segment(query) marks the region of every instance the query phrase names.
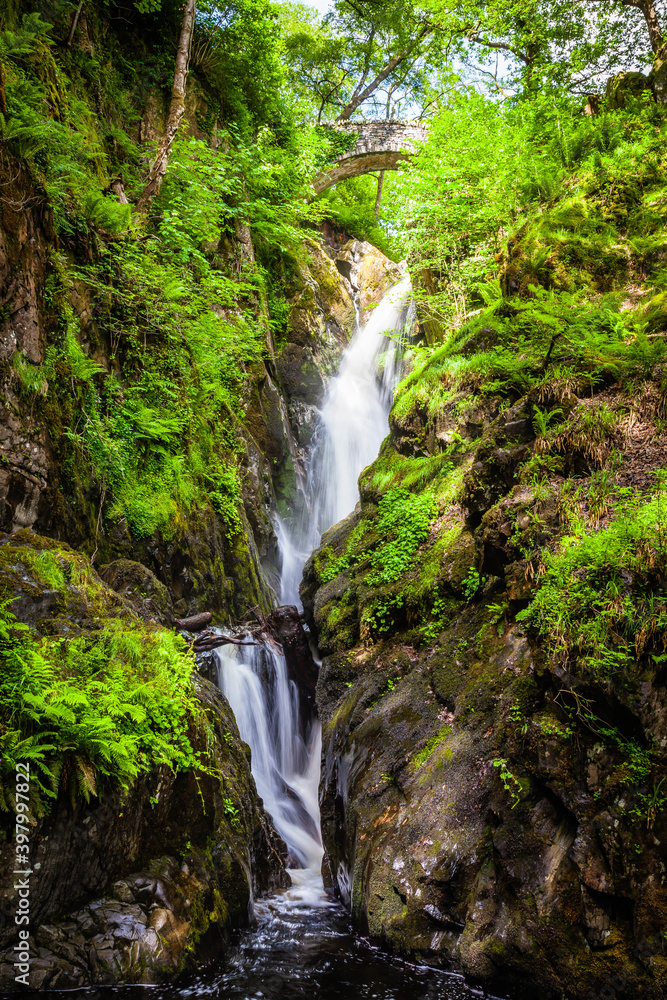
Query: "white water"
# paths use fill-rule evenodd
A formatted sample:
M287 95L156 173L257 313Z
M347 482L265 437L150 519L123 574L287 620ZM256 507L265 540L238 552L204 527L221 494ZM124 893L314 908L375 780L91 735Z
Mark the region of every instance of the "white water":
M352 512L359 497L357 482L361 471L376 459L381 444L388 432L388 417L399 372L400 342L411 329L414 318L410 279L406 277L385 295L365 326L356 331L343 355L339 372L330 382L322 407L316 441L307 472L305 513L295 524L277 518L276 531L282 559L280 603L301 606L298 591L306 560L319 543L323 532Z
M296 523L278 519L276 529L282 558L281 603L299 605L298 589L306 560L319 543L322 532L353 511L359 497L357 483L360 472L375 459L388 430L388 416L398 375L401 340L414 321L410 281L407 277L385 295L367 324L356 332L344 353L338 373L330 382L322 408L316 441L306 475L306 512ZM322 857L318 795L321 741L319 723L305 736L300 730L298 690L289 678L283 652L278 645L268 642L257 646L225 647L217 651L219 684L233 709L242 738L252 749L252 772L260 795L296 866L291 872L292 889L258 906L258 914L269 915L272 906L283 912L330 905L319 876Z
M257 646L223 647L217 651L219 686L227 698L234 713L241 737L252 748L251 770L265 807L297 866L319 870L323 853L319 830L318 790L321 737L319 723L304 737L301 733L298 692L295 684L289 679L284 654L277 644L267 642Z

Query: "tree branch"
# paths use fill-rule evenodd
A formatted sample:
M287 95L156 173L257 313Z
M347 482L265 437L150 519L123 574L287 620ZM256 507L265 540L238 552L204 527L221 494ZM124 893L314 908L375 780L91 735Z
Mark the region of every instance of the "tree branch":
M376 31L375 26L373 25L369 36L366 48L364 68L362 75L357 86L352 94L351 101L354 101L360 92L367 78L370 67L370 63L372 50L372 46Z
M488 39L481 38L475 30L468 35L469 40L491 49L502 50L508 51L513 54L527 65L531 65L531 59L524 53L514 47L502 42L493 42Z
M409 47L392 58L383 69L368 86L348 102L336 119L338 121L348 120L357 108L376 90L401 62L409 56L417 44L433 30L431 26L427 24Z

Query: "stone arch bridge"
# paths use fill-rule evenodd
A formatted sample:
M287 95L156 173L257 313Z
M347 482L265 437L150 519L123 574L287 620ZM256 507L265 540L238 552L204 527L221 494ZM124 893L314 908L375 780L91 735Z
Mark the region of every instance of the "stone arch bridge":
M334 165L318 174L312 182L316 195L342 180L380 170L397 169L411 157L426 137L428 127L421 121L406 122L380 121L325 123L324 127L343 134L358 135L355 145L338 156Z

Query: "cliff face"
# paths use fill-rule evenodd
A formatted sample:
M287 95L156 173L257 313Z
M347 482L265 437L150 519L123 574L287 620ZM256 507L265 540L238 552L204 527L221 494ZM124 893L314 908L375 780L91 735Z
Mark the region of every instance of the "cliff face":
M410 428L398 421L378 463L363 475L361 509L323 536L323 545L307 567L302 594L324 653L316 697L323 726L322 822L329 882L349 906L361 929L378 941L426 961L464 970L474 981L505 983L517 996L582 997L617 977L624 996L663 996L667 971L661 945L667 901L663 869L666 822L661 786L667 716L662 659L643 658L629 666L627 679L618 685L579 669L575 658L553 662L540 639L515 618L537 591L533 576L542 545L566 530L564 483L512 485L535 444L525 399L502 414L466 406L452 423L458 442L455 471L442 475L441 446L425 451L430 428L413 413ZM407 481L405 497L441 495L400 583L379 584L372 554L381 547L388 483L396 490ZM406 527L417 525L420 512L406 502L401 515ZM646 577L629 573L625 593L644 588ZM423 459L404 456L411 444ZM435 623L425 607L435 599ZM649 584L659 594L659 574Z
M619 255L643 207L661 197L658 176L646 180L641 200L626 204L611 247L591 238L572 266L572 245L564 236L546 249L548 276L536 272L529 257L571 205L556 204L525 225L503 255L497 300L429 349L419 348L415 368L400 386L381 455L360 477L361 500L355 512L324 535L306 570L301 594L324 657L316 695L323 726L322 818L328 878L363 930L385 945L528 997L661 997L667 987L663 942L667 902L665 878L667 702L665 697L664 490L661 470L667 459L663 417L665 315L650 283L655 262ZM595 224L605 214L605 202L580 198Z

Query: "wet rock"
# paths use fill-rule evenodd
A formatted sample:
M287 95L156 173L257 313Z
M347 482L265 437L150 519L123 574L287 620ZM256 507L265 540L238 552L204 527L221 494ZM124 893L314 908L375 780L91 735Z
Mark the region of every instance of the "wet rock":
M359 297L360 319L362 325L368 322L373 309L379 302L385 293L405 275L402 269L369 243L351 239L335 257L336 266L340 272L348 281Z
M122 596L136 614L143 618L150 619L165 625L172 625L173 611L171 598L167 589L148 568L139 563L126 559L121 559L100 567L99 572L100 576L111 588Z
M308 634L304 630L301 614L295 606L282 606L269 613L267 620L271 635L282 645L289 675L296 685L300 695L301 723L305 735L316 714L315 694L318 670L311 651Z

